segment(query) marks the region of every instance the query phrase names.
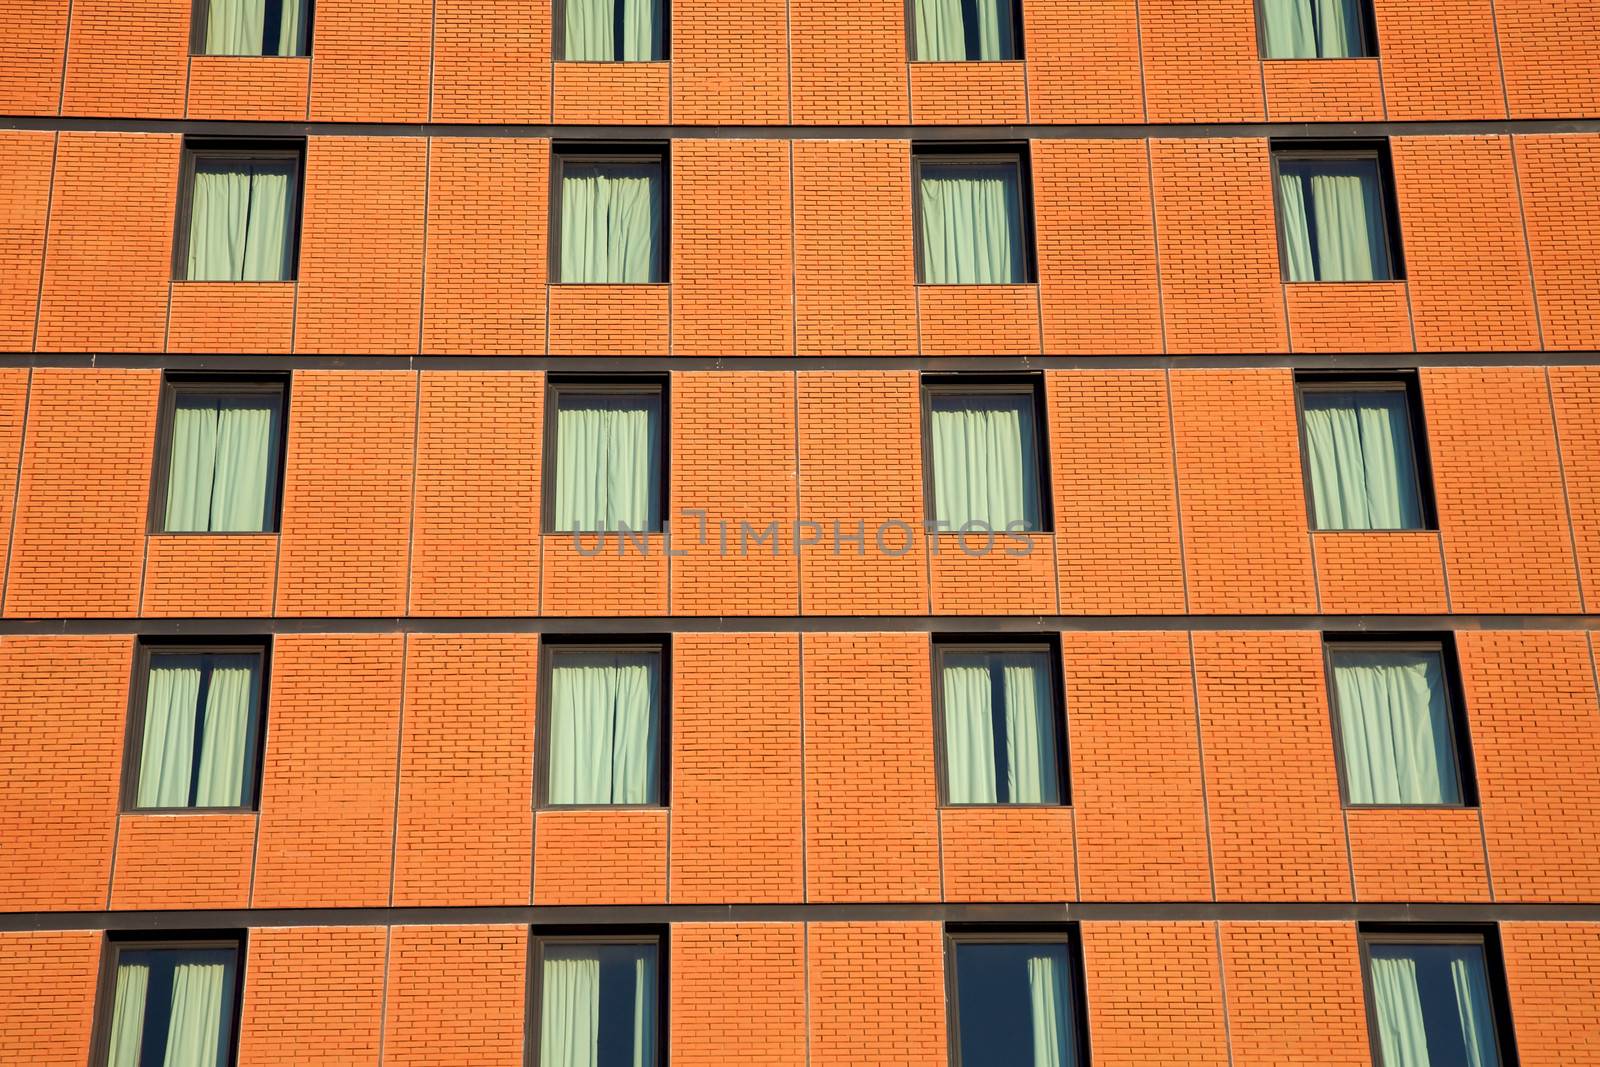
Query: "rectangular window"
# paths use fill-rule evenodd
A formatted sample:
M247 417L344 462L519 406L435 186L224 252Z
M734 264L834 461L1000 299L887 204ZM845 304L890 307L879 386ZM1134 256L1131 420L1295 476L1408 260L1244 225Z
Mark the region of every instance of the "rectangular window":
M1066 765L1055 648L1047 644L972 644L951 641L935 645L936 733L940 742L942 803L949 805L1063 804L1066 793L1062 770Z
M925 488L930 518L946 530L1039 531L1048 529L1048 510L1040 457L1045 454L1038 389L1035 381L961 381L932 379L924 388L924 432L927 455Z
M1267 59L1334 59L1357 58L1377 55L1370 28L1374 25L1369 0L1258 0L1261 34L1262 56Z
M669 23L667 0L555 0L554 22L556 34L555 55L558 60L577 62L642 62L667 60L667 27Z
M267 650L264 642L200 646L194 645L140 644L129 729L125 807L130 810L203 809L250 809L255 807L260 744L263 733Z
M1013 0L911 0L909 35L913 44L913 61L1002 61L1021 59L1020 6Z
M287 389L282 379L168 377L164 381L159 425L150 530L154 533L263 533L277 530Z
M1415 431L1413 414L1421 409L1408 382L1403 379L1350 380L1334 378L1305 378L1297 383L1301 414L1302 452L1312 528L1321 531L1422 530L1430 527L1429 501L1424 491L1424 456Z
M531 944L533 978L530 984L530 1044L537 1054L527 1057L537 1067L651 1067L661 1061L659 1027L666 995L662 982L665 941L660 932L626 932L610 935L535 934Z
M542 806L658 806L664 793L665 676L666 644L657 642L616 645L548 642L544 642L541 687L541 802Z
M296 272L303 145L274 142L252 145L218 142L202 142L185 146L174 277L184 281L230 281L271 282L293 280Z
M977 151L919 147L912 158L916 193L915 228L918 284L1021 284L1032 280L1032 265L1029 182L1026 152L1013 149Z
M1075 943L1067 931L1014 932L1010 931L950 931L947 942L947 965L955 1033L952 1040L955 1067L1071 1067L1088 1062L1077 990L1079 969Z
M646 284L667 281L668 216L665 149L648 152L634 150L575 153L557 150L553 169L557 187L553 274L555 282L569 284Z
M312 0L196 0L193 17L194 27L192 51L198 56L298 57L307 55L309 48Z
M547 532L660 532L665 498L664 418L665 386L660 382L614 380L551 383L548 410L554 412L546 436Z
M237 938L200 941L109 941L98 1013L95 1063L101 1067L138 1067L151 1064L169 1067L227 1067L234 1062L241 942Z
M1510 1048L1503 970L1496 937L1491 933L1397 930L1363 932L1369 1021L1376 1067L1423 1067L1445 1065L1496 1067L1502 1063L1502 1049Z
M1474 803L1465 721L1456 694L1453 647L1441 640L1423 641L1328 641L1326 647L1335 732L1346 802L1352 806L1459 806Z
M1283 274L1288 282L1351 282L1384 281L1400 278L1397 228L1387 209L1393 197L1385 148L1372 148L1274 149L1273 156Z

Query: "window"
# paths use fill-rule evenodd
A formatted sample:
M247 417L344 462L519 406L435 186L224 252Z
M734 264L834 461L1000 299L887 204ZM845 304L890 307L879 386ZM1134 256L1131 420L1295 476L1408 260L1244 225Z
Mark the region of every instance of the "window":
M549 409L554 412L546 438L547 492L545 504L549 532L661 531L665 492L664 429L665 384L658 381L612 379L587 382L552 382Z
M133 810L254 808L258 759L262 734L267 650L264 642L210 645L140 644L127 749L125 808Z
M924 386L924 427L927 475L925 488L930 518L947 530L1041 531L1047 528L1047 511L1040 460L1044 452L1037 380L981 381L935 380Z
M286 393L283 379L169 377L164 381L156 454L156 465L150 530L155 533L259 533L277 530Z
M601 152L582 155L556 152L554 170L559 188L553 275L558 283L617 284L660 283L666 281L667 216L664 150L652 152Z
M98 1009L95 1064L105 1067L138 1067L142 1064L170 1067L226 1067L233 1063L238 1002L239 966L242 943L237 937L202 941L109 941Z
M1383 640L1328 641L1326 647L1335 732L1346 802L1353 806L1456 806L1475 803L1466 746L1467 732L1455 681L1453 645L1442 639L1417 641Z
M1059 656L1050 644L979 644L948 642L935 645L936 733L940 741L942 803L949 805L1060 804L1066 801L1062 770L1066 764L1055 664Z
M1067 931L950 931L947 940L947 966L954 1010L953 1058L955 1067L1074 1067L1089 1060L1080 1035L1084 1033L1076 989L1079 967L1076 945Z
M538 1067L652 1067L659 1062L659 1031L665 1000L662 980L665 937L661 932L650 931L600 935L535 933L531 945L530 1044L536 1052L527 1058Z
M665 642L607 645L557 642L547 639L543 651L541 724L538 732L542 749L540 797L544 806L658 806L664 794Z
M1377 54L1371 30L1375 22L1371 17L1370 0L1258 0L1261 29L1262 56L1268 59L1334 59L1366 57Z
M1413 427L1420 424L1420 405L1409 381L1404 378L1359 380L1321 377L1300 379L1298 387L1302 427L1302 452L1312 528L1321 531L1419 530L1429 528L1432 520L1425 485L1425 456Z
M908 35L913 44L913 61L999 61L1021 59L1020 7L1014 0L910 0Z
M271 282L293 280L296 272L299 194L302 146L274 142L251 146L203 142L186 148L183 164L183 197L179 212L174 277L186 281L230 281Z
M629 62L658 61L667 59L667 0L556 0L554 13L555 33L555 55L558 60L581 62Z
M294 57L308 55L312 0L196 0L194 11L194 36L192 50L196 55L217 56Z
M1376 1067L1438 1067L1444 1065L1495 1067L1503 1063L1502 1050L1511 1048L1502 961L1495 932L1449 931L1417 927L1363 932L1369 1023Z
M919 284L1019 284L1031 281L1032 267L1028 168L1025 153L1019 150L982 151L922 148L913 157L916 198L915 228Z
M1285 279L1291 282L1340 282L1385 281L1402 277L1397 257L1398 235L1386 205L1393 199L1386 152L1380 148L1319 150L1274 150L1273 159L1276 181L1280 245Z

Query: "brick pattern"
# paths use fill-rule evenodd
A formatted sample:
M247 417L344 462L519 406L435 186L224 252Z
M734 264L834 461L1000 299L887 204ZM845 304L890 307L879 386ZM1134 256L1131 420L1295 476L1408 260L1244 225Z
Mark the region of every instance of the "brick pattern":
M187 117L195 119L253 121L304 121L308 115L311 62L310 58L222 56L192 56L189 60L187 99Z
M1559 117L1564 115L1593 114L1600 109L1600 87L1589 73L1600 67L1600 11L1580 4L1553 9L1538 0L1498 0L1494 6L1507 97L1512 118Z
M15 0L7 9L8 34L4 45L0 45L0 110L7 114L54 115L59 109L63 52L65 48L69 8L69 0Z
M293 283L201 282L174 282L171 288L166 347L171 352L279 354L290 353L293 343L296 287Z
M929 540L932 609L936 615L1054 614L1057 601L1055 582L1056 545L1053 535L1045 533L1012 533L1000 532L939 533Z
M552 51L552 5L519 3L515 0L436 0L433 6L433 63L431 117L436 122L541 123L548 122L551 112ZM514 234L501 232L502 241Z
M987 62L915 62L909 67L912 123L921 124L1016 124L1026 122L1028 110L1025 83L1025 64L1020 61L991 61Z
M1516 923L1501 927L1501 938L1514 1017L1518 1058L1523 1067L1554 1067L1600 1060L1600 1005L1586 993L1596 966L1600 964L1600 928L1593 924L1567 923Z
M1041 352L1038 286L1031 284L1001 285L921 285L917 290L920 349L925 355L1033 355Z
M545 809L536 813L533 900L536 905L658 904L667 902L667 809Z
M557 62L554 71L554 122L564 124L663 124L670 121L669 64L662 62Z
M1137 2L1133 0L1082 0L1068 5L1045 0L1022 0L1027 50L1027 92L1030 120L1038 123L1071 122L1139 122L1145 119Z
M641 616L666 614L668 600L668 564L664 534L634 534L625 539L618 534L600 535L548 534L541 537L541 613L548 616Z
M0 1015L7 1023L0 1031L0 1058L13 1063L28 1063L40 1067L77 1067L88 1060L94 991L99 969L101 935L94 931L55 931L0 934Z
M403 926L392 928L383 1038L384 1067L517 1067L523 1064L527 927L516 926Z
M1224 923L1221 930L1233 1067L1275 1067L1288 1062L1344 1067L1366 1067L1371 1062L1361 977L1354 924Z
M1091 1042L1095 1063L1109 1067L1139 1067L1154 1062L1179 1062L1196 1067L1225 1067L1229 1063L1215 925L1198 923L1086 923L1082 928L1086 978L1085 995L1090 1008Z
M944 1029L945 1007L940 926L934 923L811 923L807 931L810 1067L841 1067L848 1064L872 1063L881 1067L916 1067L945 1062L947 1051Z
M909 98L905 9L899 0L865 0L851 4L791 1L789 11L791 122L803 124L854 123L902 124L908 120Z
M1405 352L1414 349L1407 286L1402 282L1340 283L1293 283L1285 288L1291 345L1295 352Z
M1581 591L1587 604L1589 597L1600 593L1600 440L1595 436L1600 430L1600 367L1552 367L1547 371L1561 448L1561 459L1572 533L1580 568Z
M1317 60L1274 60L1262 64L1268 118L1275 122L1327 121L1381 121L1385 118L1380 65L1378 59Z
M1313 536L1319 600L1323 611L1332 614L1445 614L1449 610L1440 534L1433 532L1317 532Z
M681 1067L714 1067L733 1062L762 1067L803 1067L807 1063L805 929L798 923L680 923L671 928L670 1041L673 1062Z
M1600 300L1600 265L1586 251L1600 241L1600 219L1592 212L1574 212L1571 205L1600 202L1600 139L1573 135L1523 136L1514 140L1521 199L1536 285L1543 347L1551 349L1580 349L1600 347L1600 329L1592 310Z
M1471 810L1350 810L1346 812L1357 899L1364 901L1400 901L1425 900L1480 902L1490 899L1479 811Z
M434 0L320 0L315 12L314 45L310 117L314 121L419 122L429 118L430 44L434 28ZM362 183L364 196L378 191ZM378 172L387 171L383 163L373 162Z
M119 818L110 905L115 910L195 908L243 908L249 905L252 865L256 843L256 814L201 814L125 815ZM184 857L181 863L174 863L174 857Z
M6 173L7 181L0 193L0 342L7 350L22 351L32 350L37 316L40 277L44 260L48 202L50 197L56 137L49 133L12 132L0 135L0 169ZM4 82L0 79L0 94L4 93Z
M683 0L669 6L671 49L671 110L675 122L698 124L761 124L789 122L789 4L784 0L743 0L735 5L704 0Z
M663 284L568 284L549 287L549 352L554 355L668 355L671 347L670 300L669 287Z
M1504 91L1500 77L1493 0L1430 0L1425 5L1399 0L1374 0L1388 114L1390 120L1405 121L1450 118L1505 118L1506 112Z
M250 535L150 535L146 543L143 597L138 611L145 617L263 617L271 615L279 540L276 534Z
M66 64L62 109L64 115L100 115L111 112L170 118L183 116L192 5L190 0L146 0L134 6L113 0L74 0L69 6L71 24L68 30L70 57Z
M945 900L956 902L1043 902L1076 899L1079 895L1075 883L1073 811L1067 808L951 808L940 810L940 842Z
M1154 122L1231 121L1260 121L1265 117L1254 5L1224 0L1142 0L1136 7L1139 19L1148 120ZM1205 27L1205 47L1196 47L1196 27Z
M247 976L239 1040L240 1063L277 1067L378 1067L389 932L382 928L295 927L251 930L245 968Z

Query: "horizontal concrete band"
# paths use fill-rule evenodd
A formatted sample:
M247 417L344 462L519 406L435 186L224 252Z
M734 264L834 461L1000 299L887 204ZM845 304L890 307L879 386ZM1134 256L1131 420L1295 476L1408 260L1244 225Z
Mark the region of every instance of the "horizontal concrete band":
M997 923L1038 925L1067 922L1227 921L1416 923L1421 924L1476 924L1502 922L1600 922L1600 904L1433 903L1151 902L967 904L860 903L525 906L294 908L146 911L22 912L0 914L0 932L83 930L138 931L177 931L259 927L446 925L662 925L674 923L832 922L902 922Z

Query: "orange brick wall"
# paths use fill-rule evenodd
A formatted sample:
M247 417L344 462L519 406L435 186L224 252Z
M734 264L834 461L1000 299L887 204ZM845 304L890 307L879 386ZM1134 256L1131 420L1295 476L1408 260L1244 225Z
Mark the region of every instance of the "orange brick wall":
M1088 923L1082 927L1092 1049L1096 1064L1133 1066L1158 1061L1180 1062L1201 1067L1223 1067L1230 1062L1229 1044L1225 1028L1216 925L1203 923Z
M798 1067L808 1062L806 1012L806 928L800 923L741 924L680 924L672 930L670 990L671 1043L674 1062L687 1067L709 1067L734 1062L773 1067ZM740 983L728 983L730 974L741 975Z
M937 923L811 923L807 932L810 1037L809 1064L821 1067L867 1062L893 1067L915 1067L944 1061L947 1053L942 1024L945 1008L940 960L941 940Z
M380 1061L382 1009L390 935L382 928L337 928L295 927L251 932L246 970L248 974L239 1041L241 1063L319 1067L375 1067ZM315 999L305 997L307 987L316 989ZM286 1017L294 1017L294 1027L281 1024Z
M25 1062L45 1067L75 1067L88 1059L94 987L100 958L100 935L93 931L0 933L0 1015L7 1023L0 1031L0 1055L12 1062Z
M1349 924L1225 923L1220 925L1232 1063L1238 1067L1271 1067L1287 1062L1363 1067L1371 1062L1354 928Z
M47 208L51 192L56 136L46 133L8 133L0 136L0 164L9 178L0 200L0 346L17 351L32 349L36 324L40 276L43 266Z
M523 1063L524 975L527 953L527 928L506 926L402 926L392 929L383 1036L383 1064L437 1067L489 1067L495 1065L514 1067Z
M1501 938L1512 996L1512 1009L1517 1025L1518 1055L1524 1067L1549 1067L1600 1059L1600 1017L1595 1000L1583 994L1600 959L1600 927L1589 923L1527 923L1506 927Z

